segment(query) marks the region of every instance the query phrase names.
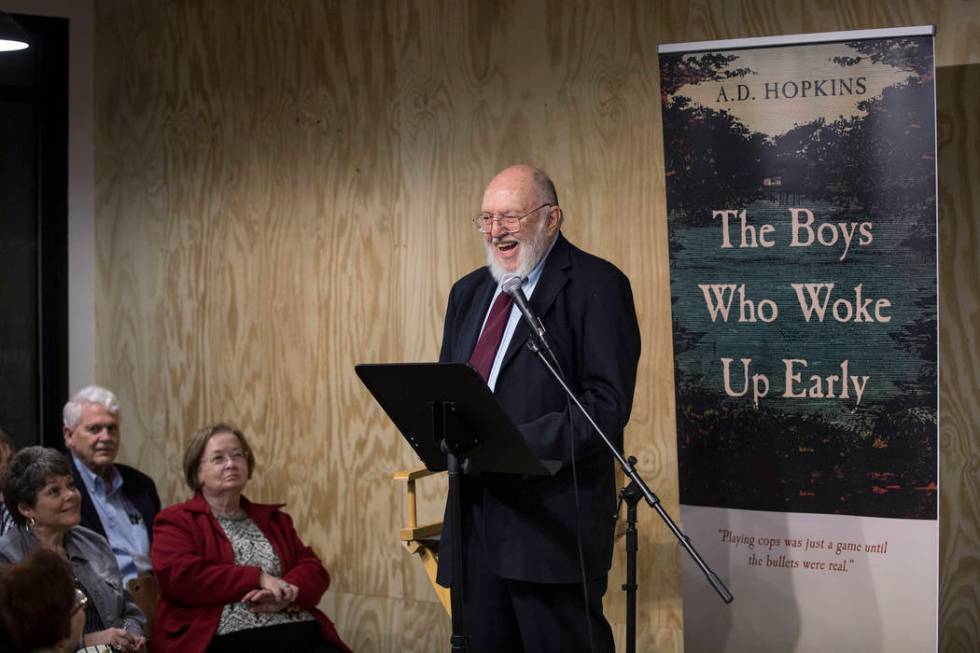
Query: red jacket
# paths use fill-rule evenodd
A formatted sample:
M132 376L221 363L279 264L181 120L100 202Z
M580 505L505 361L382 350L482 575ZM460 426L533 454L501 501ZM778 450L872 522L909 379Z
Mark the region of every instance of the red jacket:
M249 591L259 587L260 568L253 566L242 566L235 563L232 546L199 491L189 501L168 507L159 513L154 521L151 558L161 591L155 627L150 642L152 652L204 653L216 631L224 604L238 601ZM316 607L329 584L329 575L314 552L302 543L295 532L291 518L276 505L252 503L242 497L242 507L266 537L279 557L284 572L282 578L298 588L297 604L314 616L325 638L348 651L328 617Z

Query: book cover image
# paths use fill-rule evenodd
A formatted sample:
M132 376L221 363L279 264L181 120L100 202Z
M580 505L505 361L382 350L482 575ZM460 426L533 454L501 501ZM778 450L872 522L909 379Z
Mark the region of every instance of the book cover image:
M741 509L920 519L937 519L937 406L936 141L933 42L929 36L660 55L661 92L664 133L681 504Z

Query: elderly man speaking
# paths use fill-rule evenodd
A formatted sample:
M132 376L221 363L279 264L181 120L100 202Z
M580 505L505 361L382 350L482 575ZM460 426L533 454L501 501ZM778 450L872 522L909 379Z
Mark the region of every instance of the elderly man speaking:
M471 651L613 651L612 631L601 610L612 556L616 505L615 471L612 455L581 414L569 404L563 390L525 344L530 332L499 283L513 273L524 278L522 287L532 309L542 321L570 388L612 441L622 450L623 431L630 415L641 343L629 280L613 264L577 249L560 233L563 217L554 185L545 172L522 164L501 170L485 190L481 212L472 220L486 248L487 265L456 281L449 298L440 359L444 362L469 362L486 379L497 400L538 458L561 461L562 467L553 477L533 478L489 473L466 477L462 486L462 525L465 627ZM447 526L440 546L439 583L452 586L453 555Z

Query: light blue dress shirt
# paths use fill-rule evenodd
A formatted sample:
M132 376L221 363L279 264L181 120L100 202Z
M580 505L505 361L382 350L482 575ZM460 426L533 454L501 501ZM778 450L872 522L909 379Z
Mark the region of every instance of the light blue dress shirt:
M493 392L502 362L518 324L523 318L522 313L515 303L511 309L508 321L505 327L502 338L489 374L488 385ZM544 255L522 284L522 289L529 302L540 278L546 261L557 240L557 233ZM490 304L491 308L495 300L502 291L499 283ZM481 334L489 315L489 308L481 329Z
M110 466L109 471L111 482L108 486L103 478L97 475L73 456L77 468L95 507L107 536L110 547L116 558L125 583L139 575L151 571L149 532L141 514L124 494L122 478L114 466Z

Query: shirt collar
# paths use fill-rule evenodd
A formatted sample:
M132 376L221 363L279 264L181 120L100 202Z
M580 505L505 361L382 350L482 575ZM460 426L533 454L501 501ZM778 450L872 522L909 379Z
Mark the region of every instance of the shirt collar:
M34 534L26 529L26 527L20 526L15 528L17 534L21 540L20 545L25 557L29 553L42 547ZM87 560L83 552L76 546L72 536L75 528L71 528L65 533L63 544L67 555L69 559Z
M119 490L123 486L123 481L121 476L116 469L114 465L109 465L108 470L111 486L107 488L105 480L90 469L72 453L72 458L82 480L90 494L94 492L109 494Z
M250 517L259 516L269 516L287 504L268 504L254 503L250 501L243 495L241 497L241 507ZM203 496L202 492L199 488L190 500L183 504L186 509L191 512L205 514L212 514L211 508Z
M73 534L75 529L73 527L65 534L64 545L66 553L70 560L87 560L87 558L79 547L74 542Z

